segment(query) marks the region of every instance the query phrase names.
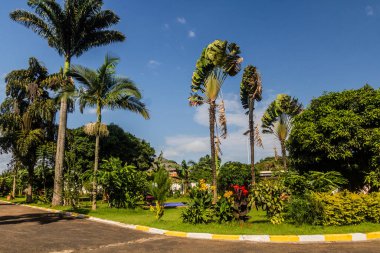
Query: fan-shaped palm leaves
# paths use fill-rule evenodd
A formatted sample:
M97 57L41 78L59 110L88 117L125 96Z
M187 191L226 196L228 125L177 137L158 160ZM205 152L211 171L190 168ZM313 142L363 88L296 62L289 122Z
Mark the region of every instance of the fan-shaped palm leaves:
M65 60L63 74L66 75L70 67L72 57L78 57L91 48L106 45L115 42L123 41L125 37L122 33L108 29L119 22L119 17L113 12L109 10L102 10L103 0L65 0L63 7L54 0L29 0L28 5L34 9L35 13L22 10L13 11L10 15L11 19L25 26L46 40L49 46L55 49ZM64 155L66 126L67 124L67 111L68 107L67 100L67 96L61 96L60 113L56 157L55 170L54 191L52 205L62 205L62 178Z
M269 105L262 118L262 132L275 135L275 137L279 140L281 147L283 163L284 169L287 169L286 156L286 150L285 143L288 136L291 130L292 118L302 112L302 104L299 103L297 99L293 98L288 95L284 94L279 94L276 99Z
M217 200L217 189L216 160L217 152L215 146L216 109L216 101L219 96L222 85L227 76L235 76L240 70L241 63L243 59L240 56L240 49L238 45L234 43L228 43L227 41L215 40L203 50L200 57L197 61L195 70L192 76L191 95L189 98L189 102L190 106L198 106L207 103L210 105L209 110L210 134L211 156L211 165L213 173L214 199L213 199L215 203ZM222 132L221 135L225 138L227 129L224 105L219 108L221 113L220 122Z
M255 101L261 101L262 97L262 85L260 73L257 70L257 68L249 64L244 70L242 81L240 85L240 92L241 102L244 109L248 109L249 121L249 127L251 162L252 186L255 182L255 177L254 162L255 164L254 155L254 148L255 144L263 146L260 138L255 138L255 134L258 137L258 131L255 131L253 115L254 109Z
M100 68L95 71L82 66L73 66L69 74L69 75L82 84L82 86L79 92L79 101L80 111L83 112L84 108L88 106L96 107L97 121L86 127L86 133L96 136L95 156L93 186L93 203L92 208L96 210L96 191L97 187L96 178L96 174L98 169L99 157L99 145L100 137L108 132L102 124L102 110L103 108L128 110L142 115L145 119L149 119L149 114L144 103L141 102L141 94L139 90L131 80L123 77L119 77L115 75L115 69L119 59L106 55L104 64Z

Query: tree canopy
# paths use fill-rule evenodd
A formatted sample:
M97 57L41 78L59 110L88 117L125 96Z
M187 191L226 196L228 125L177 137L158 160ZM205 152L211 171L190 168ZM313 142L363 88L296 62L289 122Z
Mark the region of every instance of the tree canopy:
M375 90L370 85L366 85L358 90L346 90L342 92L334 92L326 93L319 97L312 100L310 105L299 115L294 118L293 127L287 144L292 163L295 168L302 172L313 170L318 171L326 171L335 170L341 172L343 176L349 180L351 189L357 187L363 184L365 173L379 167L380 163L380 89Z

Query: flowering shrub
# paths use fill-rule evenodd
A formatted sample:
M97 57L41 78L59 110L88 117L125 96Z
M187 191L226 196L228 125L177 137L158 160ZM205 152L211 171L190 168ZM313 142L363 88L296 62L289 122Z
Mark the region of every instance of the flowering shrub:
M232 221L234 218L234 213L233 215L234 210L233 206L234 202L233 193L232 191L226 191L223 196L218 197L218 201L215 206L215 213L216 221L220 223Z
M215 214L212 204L212 193L210 187L209 188L202 178L197 186L191 189L189 193L189 196L191 200L187 208L183 211L181 215L183 222L195 224L206 223L212 222Z
M249 200L249 192L245 187L245 186L234 185L232 186L234 191L232 195L233 197L233 215L236 220L244 221L248 220L248 216L247 215L250 209Z

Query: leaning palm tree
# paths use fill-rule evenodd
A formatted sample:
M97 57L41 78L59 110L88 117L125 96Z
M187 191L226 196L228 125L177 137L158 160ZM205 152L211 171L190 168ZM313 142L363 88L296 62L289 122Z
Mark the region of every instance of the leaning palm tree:
M249 129L248 131L250 139L251 175L252 179L251 184L255 184L255 176L254 165L255 161L254 156L254 151L255 143L262 147L262 143L259 135L255 137L255 136L258 132L254 125L253 113L255 108L255 101L261 101L262 97L262 85L260 73L257 70L257 68L249 64L244 70L242 81L240 87L240 92L241 102L244 109L248 109L249 121Z
M54 0L29 0L28 5L35 10L35 13L21 10L13 11L10 15L11 19L29 28L43 38L47 40L48 44L57 51L59 55L64 57L64 68L63 72L65 76L69 70L72 58L80 56L91 48L109 44L113 42L123 41L126 37L120 32L107 29L119 22L119 17L113 12L109 10L102 10L103 0L64 0L64 6L62 6ZM63 173L63 167L65 143L65 138L67 122L67 96L61 96L59 123L55 164L55 174L52 206L62 205Z
M216 138L215 132L216 122L216 110L217 106L216 101L220 94L222 85L227 76L235 76L240 70L241 63L243 59L239 56L240 52L240 49L238 45L234 43L228 43L227 41L215 40L204 49L196 64L196 68L193 74L191 89L192 93L189 99L190 106L199 106L205 103L209 104L209 118L211 157L211 165L213 177L213 203L216 203L217 199L217 179L216 160L218 151L216 145L217 140L219 145L219 138ZM224 103L219 104L220 118L221 137L225 138L227 133Z
M108 135L108 133L106 125L102 124L102 110L103 108L128 110L142 115L145 119L149 119L149 114L145 104L141 102L141 94L139 90L130 79L121 77L115 76L115 68L119 60L118 58L114 58L106 55L104 64L96 70L92 70L82 66L73 66L68 74L79 82L82 86L79 92L79 101L80 111L83 112L83 109L87 106L96 106L97 122L86 125L85 130L87 134L95 136L96 140L95 149L95 155L93 179L92 205L92 209L96 210L96 202L97 186L96 175L98 170L99 158L99 148L100 137Z
M302 111L302 104L299 103L297 99L285 94L279 94L276 99L269 105L262 118L262 132L266 134L272 134L279 140L281 148L282 156L283 166L285 170L287 169L286 154L286 148L285 143L289 134L291 130L292 124L292 119Z

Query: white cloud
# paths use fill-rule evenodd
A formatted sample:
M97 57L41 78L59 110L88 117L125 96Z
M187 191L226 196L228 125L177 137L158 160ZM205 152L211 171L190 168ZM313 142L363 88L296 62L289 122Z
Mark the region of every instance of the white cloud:
M193 38L196 36L195 32L191 30L188 32L188 37Z
M169 24L165 23L163 26L164 31L165 30L169 30L170 28Z
M149 59L147 66L148 64L148 67L152 68L156 68L161 65L161 63L155 60L151 59L150 61Z
M367 16L373 16L374 15L374 11L373 7L368 5L367 7L366 5L365 11Z
M186 24L186 19L183 17L177 17L177 22L181 24Z
M225 105L228 131L228 135L226 139L221 141L221 149L223 154L222 161L238 161L246 163L249 162L249 143L248 136L242 135L248 128L248 118L241 106L239 96L235 94L227 94L224 99ZM209 125L208 106L204 105L196 109L193 119L197 124L205 127L203 134L198 136L190 135L180 135L170 136L166 138L165 146L163 150L165 157L178 161L191 159L196 160L201 156L209 153L210 148L208 127ZM279 151L278 141L271 135L265 134L261 134L264 148L255 148L255 156L257 160L274 155L274 146ZM255 120L260 127L261 124L261 118L268 104L274 99L274 95L270 95L268 100L258 103L255 112Z
M84 114L96 114L96 108L89 108L84 110ZM108 113L110 111L106 109L103 109L102 112L102 114Z

